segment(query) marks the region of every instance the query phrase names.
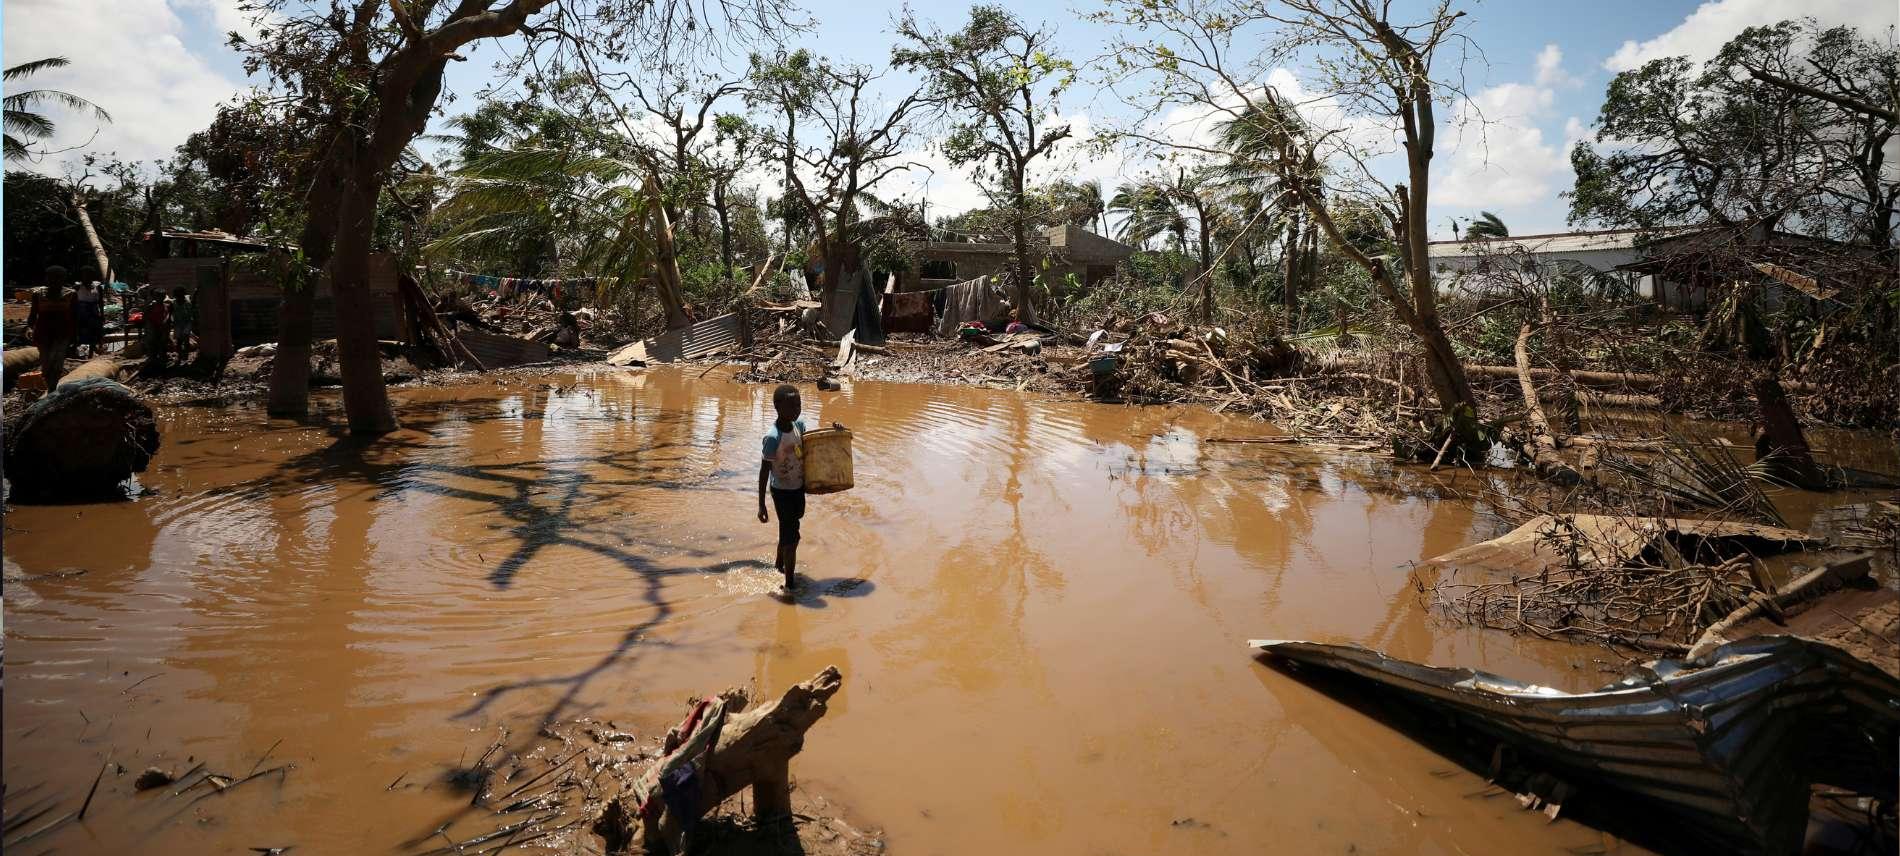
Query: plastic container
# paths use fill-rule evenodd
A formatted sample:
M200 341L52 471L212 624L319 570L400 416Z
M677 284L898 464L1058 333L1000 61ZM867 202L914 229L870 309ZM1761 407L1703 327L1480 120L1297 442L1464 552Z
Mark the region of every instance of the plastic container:
M802 442L805 490L809 494L826 494L848 490L854 486L851 441L852 433L847 429L826 428L805 432Z

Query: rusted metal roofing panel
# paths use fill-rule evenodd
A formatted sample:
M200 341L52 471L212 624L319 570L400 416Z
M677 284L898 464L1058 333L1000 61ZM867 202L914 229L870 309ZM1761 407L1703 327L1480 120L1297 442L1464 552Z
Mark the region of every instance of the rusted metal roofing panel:
M1469 669L1436 668L1398 660L1355 646L1255 639L1250 646L1286 660L1357 676L1402 699L1444 714L1459 725L1508 745L1529 763L1575 786L1602 788L1645 798L1655 811L1725 852L1780 853L1798 852L1806 824L1810 786L1818 782L1893 801L1900 734L1900 680L1830 645L1790 636L1760 636L1721 647L1699 668L1665 660L1637 675L1589 693L1571 694Z
M544 361L551 357L548 345L527 339L488 333L484 331L462 328L454 334L487 370Z
M626 365L633 362L650 363L665 363L701 357L723 349L736 350L742 345L742 326L739 313L728 313L630 345L610 356L609 363L617 365Z

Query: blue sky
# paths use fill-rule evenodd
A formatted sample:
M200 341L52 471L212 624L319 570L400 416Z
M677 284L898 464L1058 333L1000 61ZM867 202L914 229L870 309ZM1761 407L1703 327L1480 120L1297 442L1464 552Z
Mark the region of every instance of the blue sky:
M1800 14L1886 33L1900 14L1891 0L1713 0L1705 3L1615 0L1578 4L1522 0L1468 3L1468 33L1485 56L1469 70L1469 96L1491 122L1482 136L1445 128L1435 165L1434 234L1449 232L1448 219L1494 210L1519 234L1565 229L1563 192L1570 186L1569 146L1589 133L1606 85L1616 71L1674 53L1704 58L1742 28ZM4 0L4 60L8 65L48 55L66 55L76 63L33 82L84 94L113 113L117 121L101 128L72 116L63 121L59 144L84 147L49 159L38 168L60 172L79 151L110 152L138 161L165 157L186 135L207 123L217 103L248 85L236 56L224 46L224 31L246 27L237 0ZM1082 67L1081 80L1057 105L1084 137L1103 126L1140 120L1145 114L1092 85L1093 70L1110 33L1080 15L1100 7L1086 0L1022 0L1007 5L1022 18L1054 26L1061 48ZM808 0L801 5L815 27L794 42L830 57L882 67L888 58L899 4L842 0ZM972 183L924 146L915 157L925 167L891 188L895 195L928 196L933 215L981 204L981 194ZM1076 146L1061 154L1047 174L1101 179L1109 186L1140 171L1146 163L1128 155L1095 156ZM447 109L458 113L493 76L494 47L485 47L452 68L450 88L461 97ZM920 17L950 28L967 15L965 4L918 5Z

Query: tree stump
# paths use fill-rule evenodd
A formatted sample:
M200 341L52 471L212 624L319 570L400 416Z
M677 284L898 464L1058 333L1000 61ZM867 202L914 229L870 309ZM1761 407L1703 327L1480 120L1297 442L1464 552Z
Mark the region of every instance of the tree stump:
M837 667L828 667L809 680L790 687L780 699L756 709L744 710L747 698L741 689L726 692L726 716L716 741L683 799L678 793L663 801L665 809L642 817L642 844L647 853L683 852L685 828L743 789L752 788L754 819L761 824L785 820L791 813L789 762L802 749L805 732L825 714L828 700L843 686ZM681 814L675 814L675 805L688 808Z
M1797 487L1817 491L1829 490L1831 486L1824 471L1815 462L1799 421L1776 374L1766 371L1755 379L1753 386L1760 410L1763 432L1757 439L1758 460L1766 466L1775 478Z

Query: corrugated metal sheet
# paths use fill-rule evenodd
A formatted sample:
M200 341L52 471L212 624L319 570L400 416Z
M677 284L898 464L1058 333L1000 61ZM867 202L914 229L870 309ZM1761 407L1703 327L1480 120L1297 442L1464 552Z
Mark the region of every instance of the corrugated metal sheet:
M742 345L742 326L739 313L728 313L636 343L640 348L629 346L608 360L617 364L627 364L615 361L624 354L631 361L654 363L665 363L701 357L723 349L736 350Z
M464 327L454 334L487 370L545 361L551 357L548 345L527 339L489 333Z
M1251 646L1287 660L1350 674L1449 717L1459 725L1511 746L1525 762L1574 786L1610 789L1645 800L1644 804L1721 852L1784 853L1798 852L1806 824L1811 783L1818 782L1893 801L1900 735L1900 680L1831 646L1791 636L1764 636L1725 645L1710 657L1712 665L1692 669L1670 661L1594 692L1570 694L1474 670L1430 667L1394 659L1359 647L1256 639Z

